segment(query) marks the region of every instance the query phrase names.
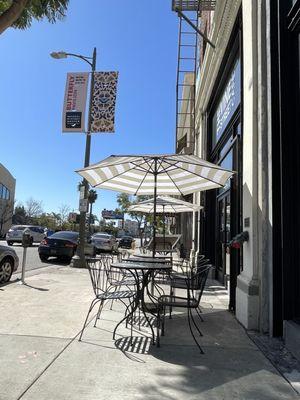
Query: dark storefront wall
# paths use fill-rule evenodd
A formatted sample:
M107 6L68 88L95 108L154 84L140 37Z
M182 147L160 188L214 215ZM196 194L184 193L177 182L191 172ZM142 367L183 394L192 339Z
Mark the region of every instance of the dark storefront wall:
M241 197L242 155L241 88L241 72L240 47L241 39L240 16L234 30L225 55L223 63L220 68L221 74L216 80L217 84L214 91L214 97L211 102L208 114L208 147L207 152L210 161L218 164L227 169L235 170L237 172L224 188L206 192L206 210L204 218L205 233L200 246L216 266L216 278L221 282L229 286L229 308L235 310L235 300L236 280L240 270L242 253L237 249L231 249L230 254L227 250L227 244L235 235L241 231Z
M272 163L273 185L273 282L273 334L280 337L283 333L283 321L292 320L299 324L300 320L300 211L299 203L300 195L300 128L299 117L300 113L299 94L299 59L300 49L299 42L300 20L300 0L289 0L279 1L270 1L271 21L271 36L272 112L272 145L273 159Z

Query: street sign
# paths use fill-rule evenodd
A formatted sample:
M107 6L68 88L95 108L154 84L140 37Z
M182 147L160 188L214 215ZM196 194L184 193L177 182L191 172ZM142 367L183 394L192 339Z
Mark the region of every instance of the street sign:
M87 212L88 208L88 200L86 199L80 199L79 204L79 211L82 212Z
M80 200L84 199L85 191L85 187L86 186L82 185L80 187Z
M68 221L71 222L76 222L77 218L77 213L72 212L70 213L69 214Z

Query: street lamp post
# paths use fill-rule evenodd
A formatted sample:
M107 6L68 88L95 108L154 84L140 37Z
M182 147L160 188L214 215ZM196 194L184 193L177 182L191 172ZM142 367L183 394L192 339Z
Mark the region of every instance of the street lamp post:
M66 58L70 56L82 59L90 65L92 70L91 78L90 93L89 103L88 118L88 125L86 133L86 141L85 150L84 167L88 166L90 162L91 136L91 113L93 94L94 78L94 74L96 67L96 48L94 48L92 57L88 57L72 53L67 53L63 51L57 52L53 52L50 54L52 58L59 59ZM77 248L76 253L73 257L71 262L71 266L76 267L85 267L86 265L84 251L86 228L86 210L80 211L79 232L79 242ZM82 185L84 186L84 199L87 200L88 196L89 185L86 179L83 179Z

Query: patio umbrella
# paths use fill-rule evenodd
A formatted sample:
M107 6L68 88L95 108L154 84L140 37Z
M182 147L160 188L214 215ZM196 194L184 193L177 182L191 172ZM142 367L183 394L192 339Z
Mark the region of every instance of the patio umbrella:
M188 212L194 212L198 211L204 207L202 207L182 200L167 196L166 197L158 196L156 198L156 213L163 214L163 229L164 247L165 245L165 214L174 214ZM147 213L154 213L154 198L151 198L140 202L129 207L128 211Z
M199 206L195 204L171 197L167 196L163 197L158 195L156 198L156 213L171 213L173 214L178 213L198 211L203 207ZM137 212L152 213L154 212L154 198L149 198L149 199L136 203L129 207L129 211Z
M97 163L76 171L94 187L118 191L136 195L154 195L154 199L159 195L175 195L182 196L199 191L223 187L228 179L232 176L233 171L226 170L216 165L206 161L194 155L174 154L169 155L112 155ZM153 256L155 252L156 218L156 199L154 205L153 217L154 221L153 240Z

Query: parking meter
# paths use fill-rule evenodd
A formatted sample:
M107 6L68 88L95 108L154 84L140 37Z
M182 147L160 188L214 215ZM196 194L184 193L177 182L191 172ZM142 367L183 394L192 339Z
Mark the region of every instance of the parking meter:
M22 245L24 248L27 247L31 246L32 242L30 231L27 227L26 229L24 229L22 236Z
M25 284L25 269L26 259L27 247L31 246L32 242L30 231L27 227L26 229L24 229L22 236L23 255L22 264L22 268L21 283L24 284Z

